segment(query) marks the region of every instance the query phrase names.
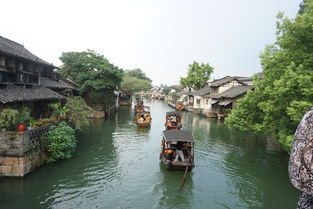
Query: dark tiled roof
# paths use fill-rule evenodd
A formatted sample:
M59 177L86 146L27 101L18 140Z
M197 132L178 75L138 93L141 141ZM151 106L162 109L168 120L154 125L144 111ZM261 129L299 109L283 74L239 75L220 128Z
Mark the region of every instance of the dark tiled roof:
M71 85L65 81L61 79L61 80L58 81L50 79L46 77L41 77L40 80L40 85L44 87L55 89L74 89L72 85Z
M205 87L195 92L192 92L192 95L197 96L203 96L210 93L211 89L210 87L206 86Z
M166 112L166 116L173 116L171 115L181 116L181 113L177 111L169 111L171 112Z
M212 87L218 87L233 80L236 80L241 83L245 85L245 84L236 77L227 76L225 77L220 79L214 80L211 82L209 82L209 86Z
M8 39L1 36L0 37L0 53L2 53L23 59L34 62L40 64L47 65L53 67L55 67L53 65L41 59L33 54L25 48L24 47L24 46L18 43Z
M244 82L249 81L253 81L253 78L251 77L243 77L235 76L234 78L238 79L240 81Z
M249 90L253 89L254 87L250 85L245 85L247 86L235 86L221 93L217 94L211 94L211 96L210 97L214 99L227 98L234 98L241 95L245 93Z
M64 99L65 97L50 89L42 87L23 88L13 85L7 88L3 89L0 89L0 102L4 104L7 103L28 102L33 101L54 100Z
M194 142L195 140L191 132L190 131L176 130L165 130L167 131L163 131L164 135L166 141L177 141L190 142Z

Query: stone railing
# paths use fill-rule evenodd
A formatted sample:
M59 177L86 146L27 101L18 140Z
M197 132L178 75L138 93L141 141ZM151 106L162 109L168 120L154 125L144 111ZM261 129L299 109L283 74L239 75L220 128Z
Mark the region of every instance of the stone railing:
M47 125L37 128L21 133L10 131L4 131L0 132L0 156L23 156L27 153L32 149L36 147L40 147L41 145L41 139L47 132L51 128L53 124L47 124Z

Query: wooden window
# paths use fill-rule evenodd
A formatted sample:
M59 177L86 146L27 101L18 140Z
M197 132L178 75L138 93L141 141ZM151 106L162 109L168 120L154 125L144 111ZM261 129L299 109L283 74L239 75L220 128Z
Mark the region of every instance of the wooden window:
M7 70L11 72L15 72L15 62L12 58L11 60L8 60L7 66Z
M27 64L26 69L27 72L33 72L33 65L31 64Z
M196 102L198 104L200 104L200 99L197 99Z
M0 56L0 67L5 69L5 57L4 56Z
M40 72L40 66L36 65L34 65L33 70L33 72L38 73Z
M206 105L208 105L208 100L210 99L206 99Z
M8 79L7 72L2 72L4 71L0 72L0 82L7 82L8 81L7 77Z

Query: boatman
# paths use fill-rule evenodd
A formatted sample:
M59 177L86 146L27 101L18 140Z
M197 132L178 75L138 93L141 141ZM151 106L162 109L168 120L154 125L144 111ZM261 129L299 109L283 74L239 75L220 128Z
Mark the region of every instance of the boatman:
M176 154L175 161L179 161L178 160L180 156L181 161L184 162L185 160L184 155L182 150L183 146L183 142L178 141L177 143L176 150Z

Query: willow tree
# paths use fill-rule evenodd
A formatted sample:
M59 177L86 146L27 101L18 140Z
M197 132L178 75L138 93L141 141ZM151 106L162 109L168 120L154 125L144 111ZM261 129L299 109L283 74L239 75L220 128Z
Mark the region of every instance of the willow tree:
M307 0L303 14L298 14L295 19L289 19L281 13L278 14L277 31L277 37L275 43L266 47L264 51L260 56L264 75L263 79L255 79L255 90L248 93L243 99L239 100L236 110L232 111L226 120L226 124L232 127L246 130L259 131L277 134L279 141L287 151L289 150L292 143L292 138L297 126L305 112L309 110L313 105L313 9L313 0Z
M197 90L198 90L204 87L206 83L210 78L210 77L213 72L214 68L208 64L203 63L199 63L195 61L193 63L188 66L187 75L187 77L181 77L180 82L182 86L187 87L192 87Z

